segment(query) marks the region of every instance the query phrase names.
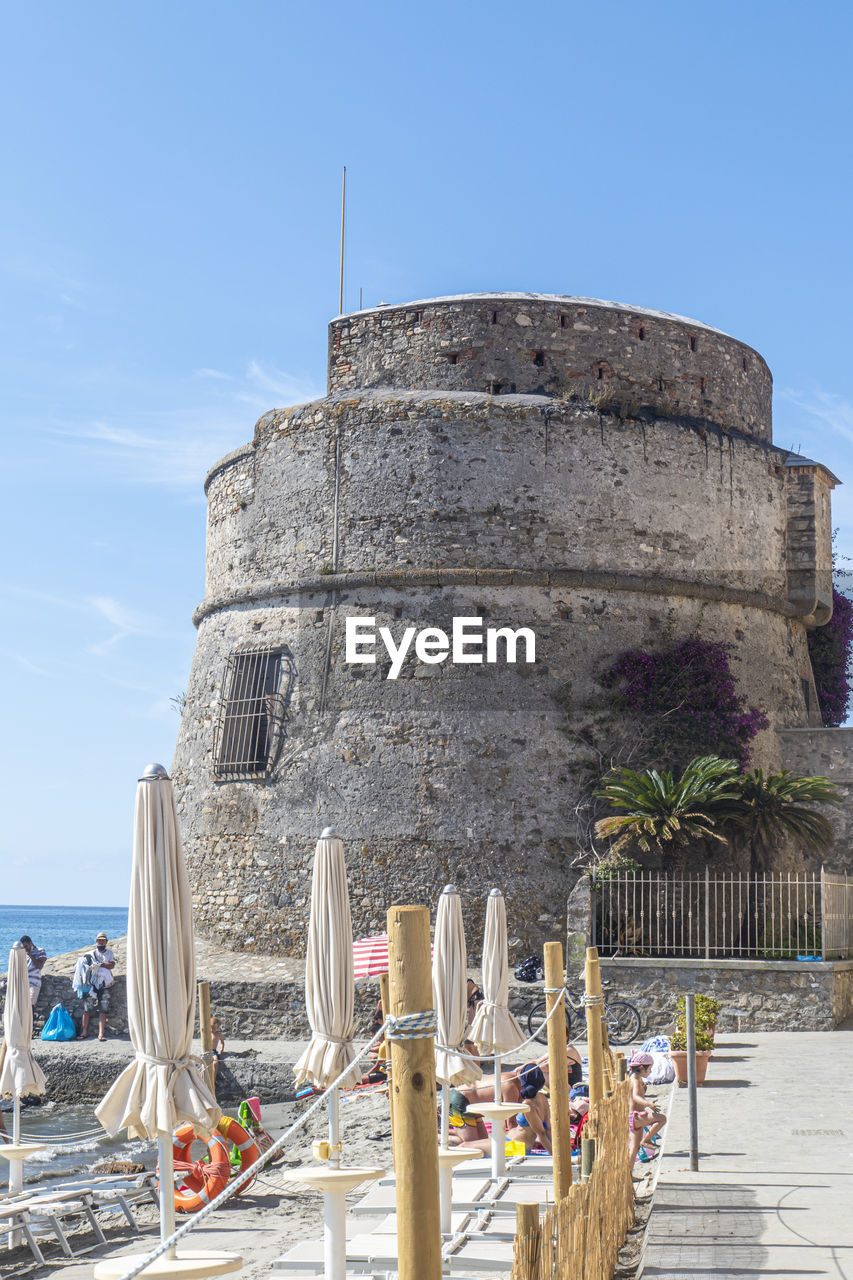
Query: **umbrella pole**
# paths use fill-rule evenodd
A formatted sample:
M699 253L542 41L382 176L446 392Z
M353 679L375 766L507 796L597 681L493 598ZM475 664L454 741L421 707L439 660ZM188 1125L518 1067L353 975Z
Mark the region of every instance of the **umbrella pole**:
M19 1159L9 1159L9 1189L10 1195L20 1194L23 1186L23 1161ZM13 1133L12 1142L15 1147L21 1146L21 1100L19 1095L15 1093L13 1103ZM15 1249L22 1241L22 1232L13 1230L7 1237L8 1249Z
M346 1193L338 1191L325 1191L324 1198L324 1280L345 1280L347 1263L346 1254Z
M439 1191L441 1230L443 1234L449 1234L451 1230L452 1212L452 1168L439 1164ZM449 1128L450 1086L446 1083L442 1083L441 1112L441 1128L440 1147L445 1150L448 1146Z
M174 1164L173 1141L171 1132L157 1131L160 1178L160 1239L162 1243L175 1232L176 1218L174 1192ZM174 1258L177 1252L173 1246L165 1256Z
M494 1059L494 1102L502 1102L501 1060L501 1055L496 1053Z
M339 1091L336 1087L330 1094L328 1103L329 1121L329 1140L331 1148L331 1153L329 1163L332 1168L340 1168L341 1158L340 1125L339 1098Z

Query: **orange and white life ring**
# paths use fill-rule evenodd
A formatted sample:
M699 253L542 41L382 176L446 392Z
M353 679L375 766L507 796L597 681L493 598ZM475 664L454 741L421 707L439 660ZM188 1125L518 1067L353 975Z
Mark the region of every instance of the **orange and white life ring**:
M226 1188L231 1176L231 1170L228 1147L223 1137L217 1131L206 1141L210 1159L193 1161L191 1157L191 1148L197 1136L191 1124L187 1123L177 1129L173 1138L174 1170L181 1175L180 1185L176 1186L174 1196L176 1210L187 1213L196 1212L209 1203Z
M240 1172L242 1173L257 1161L260 1153L257 1143L250 1133L236 1119L226 1116L222 1116L217 1127L218 1132L234 1146L240 1157ZM252 1184L255 1178L251 1178L236 1194L243 1194Z

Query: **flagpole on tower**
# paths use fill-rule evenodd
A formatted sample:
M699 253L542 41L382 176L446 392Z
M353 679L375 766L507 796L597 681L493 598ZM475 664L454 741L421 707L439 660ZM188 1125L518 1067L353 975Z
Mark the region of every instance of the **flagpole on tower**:
M346 181L346 165L343 165L342 182L341 225L340 252L340 276L339 299L339 314L343 313L344 269L344 245L345 223Z

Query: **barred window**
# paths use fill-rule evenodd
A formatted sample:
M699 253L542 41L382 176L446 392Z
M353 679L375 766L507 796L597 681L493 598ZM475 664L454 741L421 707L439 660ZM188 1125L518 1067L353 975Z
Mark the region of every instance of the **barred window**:
M294 674L292 658L287 649L264 649L236 651L228 657L223 687L226 691L218 719L214 752L214 775L221 780L241 778L264 778L270 776L283 737L286 705Z

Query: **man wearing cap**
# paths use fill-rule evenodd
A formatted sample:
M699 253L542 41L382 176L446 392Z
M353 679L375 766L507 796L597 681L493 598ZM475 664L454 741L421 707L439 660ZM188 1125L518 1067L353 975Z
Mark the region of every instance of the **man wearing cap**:
M28 980L32 1008L36 1006L41 991L42 977L42 970L46 961L46 951L36 946L30 936L25 934L19 939L27 954Z
M92 960L91 990L85 996L84 1010L80 1035L80 1039L87 1038L91 1011L98 1010L99 1030L98 1039L102 1041L106 1039L106 1019L110 1004L110 989L114 981L112 971L115 966L115 958L113 952L107 947L108 937L103 931L98 934L91 954Z

